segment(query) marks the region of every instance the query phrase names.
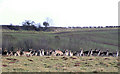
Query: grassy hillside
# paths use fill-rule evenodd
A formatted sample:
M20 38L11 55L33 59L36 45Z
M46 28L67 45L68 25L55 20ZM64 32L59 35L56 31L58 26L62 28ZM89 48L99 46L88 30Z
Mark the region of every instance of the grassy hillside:
M59 56L55 57L49 56L50 57L46 56L42 57L37 56L29 57L18 57L12 56L10 57L2 57L2 72L118 72L118 66L120 65L117 65L118 61L118 58L114 57L74 57L76 56L72 57L67 57Z
M3 42L3 47L5 47L9 49L12 47L14 48L18 48L19 47L27 49L30 48L37 49L41 48L48 49L55 49L59 48L62 49L79 50L81 48L83 48L85 50L89 50L91 48L95 49L96 48L101 49L103 50L108 48L109 49L112 51L118 49L118 29L114 28L108 29L110 28L105 29L107 28L97 29L91 29L87 28L89 29L80 29L72 30L71 28L71 30L55 32L45 32L39 31L41 32L33 31L21 31L3 30L2 36Z
M91 48L95 49L96 48L104 50L108 48L109 49L114 52L117 48L118 50L118 29L114 28L103 28L101 29L73 29L65 30L54 32L46 32L38 31L40 32L34 31L19 31L7 30L3 30L2 37L3 44L4 49L5 47L10 50L12 48L10 47L17 48L22 48L26 49L30 48L37 49L41 48L48 49L55 49L59 48L61 49L80 50L80 48L83 48L84 50L88 50ZM42 57L38 56L26 57L20 56L22 57L16 56L9 56L7 57L3 57L1 58L2 62L2 72L96 72L118 72L118 70L119 64L117 64L119 61L117 57L78 57L74 56L72 57L56 56L58 57L50 56L46 56Z

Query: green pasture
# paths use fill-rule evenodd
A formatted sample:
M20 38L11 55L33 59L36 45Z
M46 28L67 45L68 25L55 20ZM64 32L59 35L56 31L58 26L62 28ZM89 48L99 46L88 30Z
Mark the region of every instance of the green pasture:
M3 41L2 43L3 47L9 49L13 47L14 48L22 48L26 49L26 50L30 48L37 49L42 49L40 48L47 49L56 49L60 48L61 50L65 49L69 49L74 51L75 50L80 50L80 48L83 48L84 50L88 50L92 48L95 49L95 48L104 50L108 49L112 51L116 51L114 50L118 49L118 29L114 28L110 29L102 28L104 29L80 29L68 31L66 30L67 31L52 32L48 32L38 31L40 32L34 31L21 31L3 30L2 35L2 41Z

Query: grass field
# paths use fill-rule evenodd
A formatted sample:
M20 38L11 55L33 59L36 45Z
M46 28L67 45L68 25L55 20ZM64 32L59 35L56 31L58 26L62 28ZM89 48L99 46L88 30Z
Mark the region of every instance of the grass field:
M77 57L75 56L71 57L57 56L59 57L47 56L41 57L37 56L29 57L18 57L12 56L10 57L2 57L2 72L118 72L118 67L119 65L117 64L119 60L117 59L119 58L113 57Z
M101 49L103 50L108 49L112 51L116 51L114 50L118 49L118 29L114 28L103 28L101 29L80 29L68 31L51 32L45 32L39 31L41 32L33 31L11 31L3 30L2 36L3 42L3 47L5 47L9 49L13 46L14 48L18 48L19 47L27 49L30 48L37 49L41 48L48 49L58 49L58 48L62 49L79 50L81 49L79 48L83 48L85 50L89 50L91 48L95 49L96 48Z

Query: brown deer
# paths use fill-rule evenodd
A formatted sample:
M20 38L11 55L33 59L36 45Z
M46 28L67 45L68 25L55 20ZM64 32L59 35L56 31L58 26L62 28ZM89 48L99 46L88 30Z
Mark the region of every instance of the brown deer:
M29 49L29 51L23 51L24 56L32 56L31 51L32 53L32 49Z
M63 52L58 49L59 50L55 50L55 54L58 55L62 56L63 54Z

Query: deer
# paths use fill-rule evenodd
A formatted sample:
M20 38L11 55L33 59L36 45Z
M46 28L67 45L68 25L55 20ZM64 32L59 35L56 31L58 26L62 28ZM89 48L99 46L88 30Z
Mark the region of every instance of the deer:
M89 56L90 55L90 51L83 51L84 56Z
M59 50L55 50L55 54L58 55L62 56L63 54L63 52L58 49Z
M49 56L52 55L53 50L50 50L49 52Z
M47 50L45 50L44 53L44 55L48 56L49 55L49 51Z
M35 56L36 51L35 50L31 50L31 55L34 56Z
M89 56L93 56L93 49L91 49L89 53Z
M80 54L80 56L84 56L83 49L81 49Z
M6 48L3 50L2 51L2 55L7 55L8 57L8 52Z
M39 52L38 55L41 56L42 56L42 51L40 50L37 51Z
M107 48L107 50L103 52L103 51L100 50L98 54L100 55L98 56L108 56L109 54L109 50Z
M8 51L8 55L11 56L13 55L13 52L12 51Z
M56 56L55 50L52 50L51 55L52 56Z
M0 48L0 55L2 55L2 48Z
M93 52L93 56L97 56L100 50L95 49Z
M119 55L119 51L117 49L116 52L111 52L108 54L109 56L118 57Z
M64 55L67 56L69 55L68 49L67 51L66 49Z
M69 52L69 56L73 56L73 54L70 50Z
M17 56L20 56L20 50L17 50L16 52Z
M41 53L43 57L45 52L44 50L45 49L41 49Z
M32 54L32 49L29 49L28 53L27 51L23 51L24 56L32 56L31 52Z
M77 52L76 55L76 56L80 56L80 52L82 51L75 51Z
M35 49L33 55L36 56L38 55L38 51L36 50Z
M119 52L120 51L116 50L117 52L116 57L120 56L119 55Z
M97 55L98 56L102 55L101 54L101 50L100 49Z

